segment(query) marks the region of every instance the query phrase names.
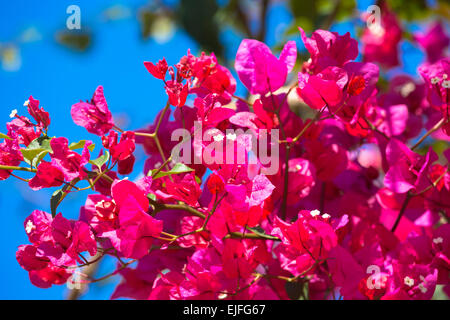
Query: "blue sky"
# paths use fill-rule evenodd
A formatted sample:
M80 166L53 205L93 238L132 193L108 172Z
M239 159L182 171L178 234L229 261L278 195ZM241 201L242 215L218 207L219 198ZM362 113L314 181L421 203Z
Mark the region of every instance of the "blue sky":
M166 96L160 82L149 75L143 65L143 61L156 61L164 56L171 65L190 49L195 54L199 48L182 30L176 30L171 40L165 43L158 43L153 40L143 41L139 35L139 26L135 18L131 18L102 23L99 18L102 12L113 4L125 4L133 12L147 1L136 0L123 2L107 0L91 1L58 0L40 1L17 0L0 2L0 44L13 43L31 31L37 30L40 40L18 43L21 65L17 71L6 71L0 67L0 123L8 123L10 111L17 108L20 114L27 113L22 103L31 95L38 99L51 116L50 136L67 136L72 142L88 138L100 145L99 140L74 124L70 116L70 106L82 99L89 99L98 85L103 85L107 101L116 119L120 119L124 129L137 129L153 121L156 114L166 101ZM0 183L0 250L2 257L0 268L0 299L60 299L64 296L65 286L56 286L45 290L34 287L29 281L27 273L18 264L15 258L17 247L28 242L23 226L23 220L35 209L49 211L50 190L35 192L27 189L25 183L11 178ZM57 44L54 39L54 31L64 28L67 17L66 8L74 3L81 7L82 27L89 27L94 33L94 44L86 53L75 53ZM279 33L293 18L283 5L277 5L269 13L267 43L273 46ZM78 193L68 197L59 208L67 218L76 218L87 194ZM424 56L411 44L403 44L402 49L407 61L405 70L411 74ZM110 297L118 278L103 286L93 286L84 298L105 299ZM234 55L240 42L239 36L228 30L221 36L227 47L227 54ZM343 32L350 31L354 34L354 24L350 22L334 26L335 31ZM113 267L107 263L102 265L100 273L105 274ZM142 150L137 150L138 165L142 165L144 157ZM6 132L6 126L0 125L0 132ZM296 40L302 49L301 40L298 36Z

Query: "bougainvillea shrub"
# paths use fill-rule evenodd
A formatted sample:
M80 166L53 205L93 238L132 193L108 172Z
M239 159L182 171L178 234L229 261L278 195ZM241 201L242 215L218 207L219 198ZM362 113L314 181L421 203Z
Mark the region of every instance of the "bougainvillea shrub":
M234 66L238 79L211 54L192 55L190 51L171 67L164 58L156 62L143 62L150 75L159 79L167 94L167 103L149 127L126 132L115 124L107 102L108 92L98 85L90 99L74 103L70 110L74 123L85 128L92 138L76 142L51 135L51 117L32 95L24 104L28 112L13 110L0 144L0 180L18 178L34 190L53 188L50 213L35 209L23 223L30 243L20 245L15 256L34 285L41 288L69 284L98 282L119 274L121 279L111 298L168 299L431 299L438 286L449 294L450 242L450 175L449 171L450 149L423 148L436 140L450 140L449 86L450 62L445 50L449 42L442 25L434 24L426 34L415 34L415 41L426 51L427 59L419 68L417 78L397 74L382 86L379 80L389 69L398 65L397 50L402 30L394 14L384 11L384 29L366 30L361 38L361 45L349 35L319 29L308 35L299 27L299 34L310 56L309 60L300 62L295 41L288 41L278 54L257 40L246 39L239 45ZM61 202L75 192L85 194L86 200L77 220L66 219L59 208ZM106 255L117 260L110 273L97 278L83 272L83 268L99 262ZM134 167L136 145L140 145L148 156L143 169ZM292 108L295 103L303 105L313 117L306 117ZM248 91L248 96L235 95L238 80ZM143 173L133 182L126 177L138 170Z

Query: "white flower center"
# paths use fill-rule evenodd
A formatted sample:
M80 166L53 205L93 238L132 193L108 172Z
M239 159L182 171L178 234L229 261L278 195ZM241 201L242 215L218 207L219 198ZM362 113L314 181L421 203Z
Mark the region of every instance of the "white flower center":
M447 89L450 88L450 80L446 80L442 82L442 87Z
M414 279L411 278L407 276L404 279L404 284L410 287L412 287L414 284Z
M434 238L433 241L435 244L439 244L443 242L443 238L441 237L436 237L438 238Z
M14 118L17 114L18 110L17 112L17 109L13 109L15 110L12 110L9 116L10 118Z
M30 234L35 228L36 230L36 227L31 220L28 220L28 221L25 228L27 234Z
M24 106L28 106L29 104L29 100L26 100L23 105Z
M311 216L316 217L314 216L320 215L320 211L316 209L311 211L310 212Z
M439 83L440 79L439 77L432 77L434 78L430 78L432 79L430 80L432 84L436 84Z

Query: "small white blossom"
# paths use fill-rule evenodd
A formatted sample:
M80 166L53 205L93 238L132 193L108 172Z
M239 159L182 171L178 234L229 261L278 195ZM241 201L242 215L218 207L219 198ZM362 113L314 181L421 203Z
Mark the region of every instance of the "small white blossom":
M438 244L442 243L443 242L443 238L442 237L438 237L433 239L433 243Z
M450 88L450 80L446 80L442 82L442 87L447 89Z
M322 215L322 218L327 219L331 217L329 214L326 213Z
M36 227L31 220L28 220L27 224L26 225L25 230L27 234L30 234Z
M29 100L26 100L23 105L24 106L28 106L29 104Z
M410 287L412 287L414 284L414 279L411 278L407 276L404 279L404 284Z
M314 216L320 215L320 211L316 209L311 211L310 212L311 216L316 217Z
M17 109L13 109L15 110L12 110L9 116L10 118L14 118L17 114L18 113Z
M432 79L430 80L432 84L436 84L439 83L440 79L439 77L432 77L434 78L430 78Z

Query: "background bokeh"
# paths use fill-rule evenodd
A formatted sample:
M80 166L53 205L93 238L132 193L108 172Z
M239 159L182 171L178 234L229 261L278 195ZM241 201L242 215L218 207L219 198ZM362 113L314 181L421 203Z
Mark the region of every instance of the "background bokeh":
M88 138L97 143L96 153L100 148L100 140L74 124L70 116L70 106L82 99L89 99L98 85L103 85L107 101L117 124L124 129L138 129L152 122L156 114L165 104L166 95L160 82L149 75L143 65L143 61L156 61L164 56L169 64L173 64L190 49L195 55L203 50L215 52L223 64L232 68L234 56L241 40L249 37L263 40L276 51L287 40L296 40L303 62L307 56L297 28L300 24L308 33L317 28L325 28L342 33L349 32L357 38L364 26L360 16L373 1L340 0L335 1L227 0L133 0L125 1L97 0L0 1L0 123L8 123L10 111L15 108L22 114L26 113L23 103L31 95L38 99L51 116L50 136L67 136L71 142ZM0 183L0 250L1 254L0 273L0 299L60 299L67 296L66 286L55 286L45 290L34 287L29 281L27 272L18 265L15 258L17 247L28 242L22 222L34 209L49 210L52 190L32 191L21 181L11 178ZM444 1L409 1L388 1L402 20L406 38L401 44L401 66L390 71L386 78L398 73L416 74L416 69L425 56L411 40L411 32L424 29L436 16L448 20L449 8ZM113 277L108 282L90 286L83 299L108 299L119 279ZM77 193L67 197L59 208L67 218L77 218L80 205L84 203L86 194ZM66 27L67 7L74 4L81 8L81 31L69 31ZM108 273L114 266L106 259L97 270L98 275ZM144 158L143 150L137 149L137 165L142 167ZM244 88L238 87L238 94L245 94ZM6 132L6 127L1 125L0 132Z

